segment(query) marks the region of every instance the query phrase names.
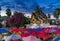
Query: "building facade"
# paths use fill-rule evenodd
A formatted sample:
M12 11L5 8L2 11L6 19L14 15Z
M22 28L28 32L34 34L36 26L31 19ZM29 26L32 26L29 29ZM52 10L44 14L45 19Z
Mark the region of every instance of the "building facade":
M37 13L33 13L31 17L31 22L32 24L36 24L47 23L48 22L47 17L45 14L42 14L38 15Z

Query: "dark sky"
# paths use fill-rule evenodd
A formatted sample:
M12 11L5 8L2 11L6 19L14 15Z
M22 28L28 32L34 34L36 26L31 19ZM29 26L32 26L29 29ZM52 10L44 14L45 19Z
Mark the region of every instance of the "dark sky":
M41 10L45 13L49 13L52 14L55 10L55 9L60 7L60 0L0 0L0 4L2 8L2 11L3 13L6 8L10 8L12 11L16 10L17 11L24 12L28 13L27 12L29 13L34 11L37 5L38 6L41 8L43 9ZM16 8L15 9L15 7L16 7Z

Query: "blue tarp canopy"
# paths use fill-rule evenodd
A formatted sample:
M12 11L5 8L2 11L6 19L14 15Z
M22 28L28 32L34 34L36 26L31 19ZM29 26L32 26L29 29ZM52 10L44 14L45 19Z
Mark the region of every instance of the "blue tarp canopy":
M5 33L10 32L6 29L0 29L0 33Z
M27 31L29 32L30 33L36 32L35 31L31 29Z
M60 38L56 38L56 39L53 40L55 41L60 41Z
M43 28L38 28L34 31L39 32L43 30Z

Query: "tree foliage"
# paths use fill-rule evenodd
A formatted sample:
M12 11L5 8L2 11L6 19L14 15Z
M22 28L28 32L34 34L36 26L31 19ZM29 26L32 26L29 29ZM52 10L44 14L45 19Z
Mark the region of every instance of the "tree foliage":
M24 21L24 15L22 13L16 12L15 12L13 16L9 18L8 23L11 27L12 26L19 27L23 25Z
M0 22L0 28L2 28L2 24Z
M55 18L59 18L60 12L60 8L56 8L55 13L54 11L54 16Z
M24 24L25 25L26 24L30 24L30 18L24 17L24 21L25 19Z
M0 7L0 12L1 10L1 5Z
M6 10L6 14L9 18L11 15L11 11L8 7Z
M48 18L50 18L50 14L48 14Z

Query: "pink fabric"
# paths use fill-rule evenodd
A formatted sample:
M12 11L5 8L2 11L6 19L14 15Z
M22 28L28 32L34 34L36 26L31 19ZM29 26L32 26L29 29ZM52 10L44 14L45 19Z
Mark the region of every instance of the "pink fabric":
M23 37L22 40L25 41L41 41L35 37L31 36L27 36L29 37Z

